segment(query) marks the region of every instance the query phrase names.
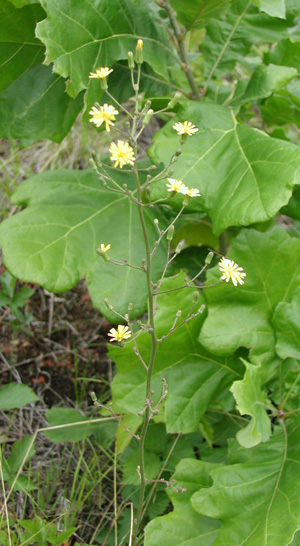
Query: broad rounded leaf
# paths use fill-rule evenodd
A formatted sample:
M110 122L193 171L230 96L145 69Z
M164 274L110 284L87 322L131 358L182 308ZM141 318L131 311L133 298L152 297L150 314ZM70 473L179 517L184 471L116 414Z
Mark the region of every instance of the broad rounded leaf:
M270 96L275 91L277 91L287 84L291 80L296 77L298 73L295 68L283 66L279 66L270 64L266 66L262 64L255 68L245 88L245 81L241 79L241 85L237 87L233 98L230 102L231 106L246 104L244 103L255 101Z
M282 228L276 227L264 233L253 230L242 230L232 244L228 256L238 264L243 267L247 275L243 286L234 287L232 283L228 284L223 282L219 285L209 289L205 292L209 310L208 315L201 332L200 341L206 348L217 354L228 355L239 347L246 347L252 350L252 357L258 356L260 361L274 359L275 336L271 321L274 310L279 302L287 302L291 300L294 291L299 287L300 275L300 241L292 238ZM220 279L221 275L218 267L209 273L207 284L212 284Z
M208 488L211 484L211 478L209 474L211 470L217 467L217 465L191 459L183 459L179 463L173 476L175 488L184 488L186 492L180 493L168 489L167 492L173 503L174 510L168 514L154 519L146 526L145 533L145 546L156 546L163 543L163 546L209 546L213 545L217 535L220 524L216 520L202 516L196 513L191 506L190 499L193 494L201 488Z
M167 432L180 432L189 433L197 430L202 417L211 403L216 401L228 388L234 379L241 379L241 365L235 356L226 359L215 357L200 346L197 339L204 317L200 315L181 327L178 331L158 344L153 376L152 377L152 387L155 392L153 399L156 404L162 393L162 378L165 378L168 386L168 393L165 404ZM133 352L133 343L128 343L124 348L110 347L109 354L116 363L118 371L112 386L115 411L123 413L136 413L143 410L146 384L146 371L138 358ZM162 290L172 290L157 297L158 309L156 317L157 334L159 338L168 334L174 322L178 310L182 310L182 316L177 323L177 327L191 310L193 306L193 294L191 289L183 289L176 291L177 287L184 285L185 274L181 273L177 276L166 279L162 285ZM151 346L150 336L146 331L137 337L137 344L145 362L149 361ZM201 301L201 297L195 310L199 308Z
M31 388L26 385L14 383L10 383L0 388L0 410L9 410L15 408L20 408L34 402L38 400L37 396Z
M248 225L255 222L264 221L274 216L283 205L287 203L291 195L293 184L300 183L300 148L290 143L274 139L256 129L237 123L231 109L225 107L186 101L176 116L175 121L191 120L200 131L188 139L178 160L172 167L174 171L174 177L183 180L188 186L198 188L201 194L201 198L194 199L188 207L204 210L208 212L213 221L214 232L218 234L231 225ZM172 120L155 135L153 145L150 150L150 155L153 162L166 164L179 147L179 138L173 128L174 120ZM165 196L167 192L165 184L159 182L153 190L154 196Z
M271 432L271 423L266 411L266 396L261 389L261 373L260 366L253 365L242 359L246 367L245 375L243 380L234 382L230 389L234 396L237 403L237 408L241 415L250 415L252 418L249 424L237 433L237 439L241 445L247 448L253 447L262 441L265 442L270 438Z
M46 46L46 63L54 62L54 70L63 77L70 78L67 89L70 96L74 97L83 89L87 89L89 82L89 72L100 66L106 66L111 67L117 60L126 59L129 50L134 51L137 39L141 38L144 42L144 59L153 69L159 75L168 81L167 58L170 54L175 57L169 46L166 31L158 19L152 6L145 0L128 0L124 2L118 1L117 5L109 0L80 0L43 0L42 4L48 17L37 26L37 35Z
M0 9L0 18L1 22L0 35L0 93L9 86L30 68L42 62L43 61L45 49L43 45L35 36L35 28L38 21L44 18L45 14L40 5L26 6L21 9L17 9L7 0L1 0ZM1 107L1 116L4 113Z
M128 303L133 302L132 316L141 314L145 310L147 298L147 290L144 272L126 266L122 267L105 262L95 251L101 243L111 244L110 257L123 261L126 258L130 264L140 266L141 261L145 256L144 240L137 208L128 197L109 192L101 186L98 175L91 171L79 171L61 170L42 173L23 183L14 194L12 202L28 206L25 210L3 222L0 228L0 235L6 266L14 276L25 281L38 283L53 292L59 292L73 288L81 278L87 277L87 282L95 306L101 310L110 320L119 322L119 318L105 306L103 299L108 297L116 310L124 315L128 310ZM160 245L153 261L153 279L159 278L164 266L164 245ZM152 247L157 235L153 221L155 217L154 212L145 207L145 216ZM127 171L119 174L120 180L132 187L132 174Z
M40 139L47 138L60 143L69 131L83 105L83 95L79 95L75 100L70 98L65 91L65 81L59 76L52 73L52 69L43 65L37 65L26 72L0 95L0 134L6 138L20 139L23 145L27 146Z
M211 475L214 483L211 488L201 490L192 496L192 507L200 513L222 521L222 526L213 546L241 546L285 546L289 545L300 525L300 502L298 480L294 478L299 475L300 453L300 425L292 423L287 431L277 428L271 441L247 450L240 448L237 452L236 460L229 465L212 470Z
M292 357L300 360L300 293L298 292L291 303L279 303L275 311L273 318L273 325L276 331L276 336L277 340L276 345L276 353L282 358Z

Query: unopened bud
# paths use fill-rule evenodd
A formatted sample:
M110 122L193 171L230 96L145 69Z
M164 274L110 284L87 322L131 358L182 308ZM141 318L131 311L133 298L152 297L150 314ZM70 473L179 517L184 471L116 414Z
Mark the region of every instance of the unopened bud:
M139 94L137 98L137 107L139 111L142 109L143 99L143 95L141 94Z
M176 92L172 99L169 102L167 106L167 108L171 108L170 109L174 108L174 107L177 103L181 96L182 95L178 92Z
M97 170L97 166L93 158L90 158L89 161L91 167L95 170Z
M192 301L195 306L199 300L199 292L197 291L196 290L193 294L193 299Z
M91 398L93 402L93 403L97 402L97 398L95 392L92 391L90 394Z
M143 40L139 39L137 42L136 51L136 63L141 65L143 62Z
M176 318L180 318L182 314L182 311L180 310L179 309L176 313Z
M159 224L159 222L157 218L155 218L154 221L155 226L158 226Z
M130 70L133 70L135 65L134 62L133 52L132 51L128 51L128 66Z
M113 307L109 300L106 298L105 297L104 302L107 308L111 311L113 310Z
M167 239L170 243L172 241L174 234L174 229L175 231L174 225L170 225L167 232Z
M211 262L214 256L214 254L211 250L206 257L205 260L205 265L209 265Z
M154 112L153 109L149 109L145 116L143 120L143 126L145 126L149 123L152 116Z
M198 314L202 314L204 312L205 308L205 304L202 304L198 310Z
M183 245L182 242L179 242L177 246L176 245L175 254L179 254L182 250L183 249Z
M133 303L131 302L129 302L128 306L128 310L129 312L132 311L133 307Z

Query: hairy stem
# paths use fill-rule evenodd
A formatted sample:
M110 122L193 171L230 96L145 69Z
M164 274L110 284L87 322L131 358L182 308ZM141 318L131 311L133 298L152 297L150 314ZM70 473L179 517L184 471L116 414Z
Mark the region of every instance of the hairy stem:
M132 546L135 546L140 526L143 516L143 508L145 496L145 487L146 481L144 459L144 443L151 415L151 408L150 404L151 392L151 382L156 353L157 343L154 322L154 301L151 280L151 254L149 238L145 221L142 203L142 192L138 173L136 169L133 169L135 175L137 191L137 196L139 215L144 238L146 255L146 269L145 269L147 281L148 303L148 320L150 328L149 332L151 336L151 353L147 371L147 375L145 399L146 407L144 415L144 420L140 436L139 447L139 456L140 476L141 482L138 506L134 524Z

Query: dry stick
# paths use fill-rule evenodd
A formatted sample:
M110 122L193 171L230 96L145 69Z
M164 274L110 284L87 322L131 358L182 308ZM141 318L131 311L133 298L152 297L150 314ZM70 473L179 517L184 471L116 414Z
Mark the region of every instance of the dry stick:
M11 537L10 530L9 517L7 505L7 500L6 496L4 480L2 468L2 456L0 453L0 467L1 481L3 492L4 505L5 517L6 515L7 530L8 534L9 546L11 546Z

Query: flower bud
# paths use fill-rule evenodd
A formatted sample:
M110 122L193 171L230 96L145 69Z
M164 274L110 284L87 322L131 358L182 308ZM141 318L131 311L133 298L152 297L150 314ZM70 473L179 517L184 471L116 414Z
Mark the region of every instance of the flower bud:
M136 63L140 65L143 63L143 40L139 39L137 42L136 51Z
M108 89L107 80L107 78L101 78L100 81L100 85L102 90L105 91Z
M139 111L142 109L143 97L142 93L141 95L140 93L137 98L137 107Z
M214 254L211 250L206 257L205 260L205 265L209 265L211 262L214 256Z
M180 310L179 309L176 313L176 318L180 318L182 314L182 311Z
M170 109L174 108L174 107L177 103L181 96L182 95L178 92L176 92L172 99L169 102L167 106L167 108L171 108Z
M192 304L193 303L195 306L199 300L199 292L197 291L196 290L193 294Z
M153 109L149 109L145 116L143 120L143 126L145 126L149 123L152 116L154 112Z
M134 59L132 51L128 51L128 66L130 70L133 70L135 65L134 63Z
M104 302L107 308L111 311L113 310L113 306L112 305L106 297L104 300Z
M202 304L198 310L198 314L202 314L204 312L205 308L205 304Z
M172 241L174 234L174 229L175 231L174 225L170 225L167 232L167 239L170 243Z
M182 250L183 249L183 245L182 242L179 242L177 246L176 245L175 254L179 254Z

